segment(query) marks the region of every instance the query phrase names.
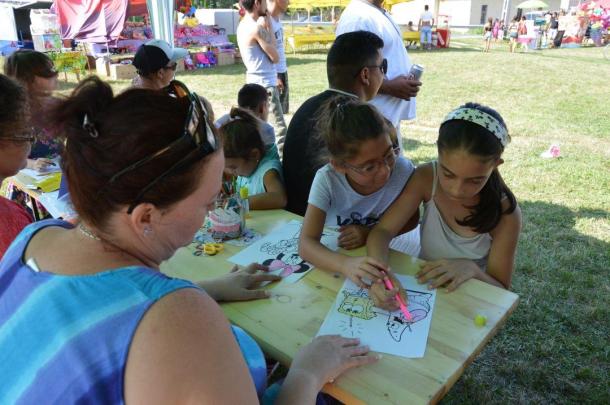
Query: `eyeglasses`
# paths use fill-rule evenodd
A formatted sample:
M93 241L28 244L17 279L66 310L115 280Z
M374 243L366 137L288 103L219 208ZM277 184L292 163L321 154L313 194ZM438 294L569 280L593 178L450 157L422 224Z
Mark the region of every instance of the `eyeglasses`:
M381 63L380 65L366 65L359 69L355 76L353 77L357 77L359 75L363 68L367 67L368 68L376 68L380 69L381 73L385 75L387 74L388 67L388 63L387 59L384 58Z
M164 67L164 69L173 70L171 71L176 71L177 69L177 63L175 62L172 64Z
M106 186L108 186L127 173L131 172L173 149L184 142L188 142L192 143L195 149L173 165L143 188L128 208L127 213L131 214L134 208L140 203L147 192L149 191L162 180L181 169L215 152L218 148L219 144L215 134L209 125L208 120L208 113L199 96L195 93L191 93L185 85L179 81L173 80L165 90L170 96L180 99L186 97L190 100L190 104L182 135L165 147L154 153L134 163L112 176Z
M354 166L347 163L343 161L343 166L350 169L359 174L363 176L371 177L378 173L380 169L384 166L386 166L391 169L394 167L397 158L400 154L400 147L393 147L389 152L383 159L360 166Z

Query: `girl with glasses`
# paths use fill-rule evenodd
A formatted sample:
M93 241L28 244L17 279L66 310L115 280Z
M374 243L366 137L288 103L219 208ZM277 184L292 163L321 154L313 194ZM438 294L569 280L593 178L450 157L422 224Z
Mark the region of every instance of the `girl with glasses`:
M366 286L370 280L381 280L382 276L378 269L381 263L370 257L351 257L330 250L319 242L325 226L336 228L340 233L339 246L345 249L354 249L364 245L370 230L405 187L414 169L411 162L400 155L394 127L371 105L348 96L341 96L329 100L321 109L322 113L318 118L321 134L327 147L327 164L317 171L312 185L300 239L299 252L302 258L323 269L344 274L360 286Z
M400 196L382 217L378 225L372 230L367 242L368 254L387 267L389 244L401 227L419 207L423 202L424 210L421 226L421 245L420 258L427 261L416 275L420 283L429 283L430 288L447 287L447 291L452 291L469 279L477 279L502 288L510 288L518 239L521 227L521 213L515 197L500 175L499 166L503 164L502 154L510 139L506 125L500 114L491 108L474 103L467 103L448 114L441 124L437 141L438 160L418 167L410 181ZM391 310L399 308L393 297L381 288L373 286L371 296L377 305ZM401 285L395 280L395 285Z
M59 101L52 95L58 86L57 78L58 74L51 59L46 54L31 50L19 50L8 57L5 62L4 69L5 74L19 81L27 91L36 141L32 146L28 162L28 168L40 171L45 171L53 166L53 159L57 157L61 150L61 142L49 127L48 122L48 113Z
M4 75L0 75L0 185L5 178L15 175L21 169L25 167L33 138L29 134L27 126L28 115L27 96L25 90L16 82ZM25 226L32 222L32 218L21 205L0 196L0 260L8 247Z

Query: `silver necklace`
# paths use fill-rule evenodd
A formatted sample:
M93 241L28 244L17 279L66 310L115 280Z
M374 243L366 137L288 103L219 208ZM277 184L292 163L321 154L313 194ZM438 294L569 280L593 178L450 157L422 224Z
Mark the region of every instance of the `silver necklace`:
M94 240L100 241L101 239L90 231L89 229L84 226L82 222L80 222L78 227L80 232L84 235Z

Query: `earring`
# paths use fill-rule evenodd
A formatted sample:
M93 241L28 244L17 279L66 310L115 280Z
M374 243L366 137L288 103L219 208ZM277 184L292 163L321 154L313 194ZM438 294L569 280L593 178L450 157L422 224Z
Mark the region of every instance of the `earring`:
M147 237L151 235L152 233L152 229L148 226L147 226L144 228L143 235Z

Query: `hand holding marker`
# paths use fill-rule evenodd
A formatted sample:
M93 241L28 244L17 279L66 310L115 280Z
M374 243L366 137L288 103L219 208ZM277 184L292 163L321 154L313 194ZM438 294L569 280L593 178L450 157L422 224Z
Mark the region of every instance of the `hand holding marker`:
M412 316L408 310L408 309L405 303L400 295L400 292L398 292L395 297L397 301L399 304L400 309L408 321L412 321ZM383 280L385 285L388 290L390 290L394 289L394 286L391 281L386 271L382 270L381 272L384 276Z

